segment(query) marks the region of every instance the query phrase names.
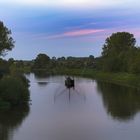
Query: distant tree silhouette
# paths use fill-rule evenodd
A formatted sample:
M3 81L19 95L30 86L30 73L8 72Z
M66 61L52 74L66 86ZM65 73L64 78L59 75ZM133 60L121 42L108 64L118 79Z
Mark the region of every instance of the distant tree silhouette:
M46 66L48 66L50 61L50 57L45 54L39 54L36 58L34 62L34 64L33 68L36 69L44 69L48 67Z

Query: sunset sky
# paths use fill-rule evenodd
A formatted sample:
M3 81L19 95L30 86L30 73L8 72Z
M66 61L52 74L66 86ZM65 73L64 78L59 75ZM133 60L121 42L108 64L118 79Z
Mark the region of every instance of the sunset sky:
M88 55L100 56L101 54L103 44L106 38L114 32L125 31L129 32L134 34L137 40L137 45L140 45L140 0L77 0L0 0L0 20L4 22L7 27L12 30L12 36L16 42L15 47L11 52L8 52L7 58L12 57L16 59L21 59L28 60L33 59L40 53L47 53L50 57L54 56L58 57L63 56L90 56Z

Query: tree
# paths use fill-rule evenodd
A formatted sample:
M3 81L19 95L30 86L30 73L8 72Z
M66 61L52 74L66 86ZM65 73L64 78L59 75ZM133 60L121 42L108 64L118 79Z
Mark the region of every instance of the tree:
M90 55L88 58L87 65L89 68L93 68L94 66L94 59L95 59L93 55Z
M109 55L113 53L113 54L116 53L121 53L123 51L127 51L127 50L132 48L135 47L136 42L136 38L135 40L134 35L127 32L116 32L118 33L113 33L111 36L106 39L103 49L102 55L105 56Z
M54 55L52 58L53 61L56 61L57 59Z
M10 58L9 57L8 62L10 65L14 63L15 59L14 61L14 58Z
M12 50L13 46L14 48L14 43L15 43L13 39L10 35L11 35L11 31L5 26L4 26L3 22L0 21L0 55L3 56L7 53L5 52Z
M89 55L89 59L94 60L94 56L93 55Z
M39 54L36 58L34 62L34 64L33 68L36 69L44 69L48 66L50 61L50 57L45 54Z
M127 32L116 32L118 33L114 33L109 37L107 38L103 47L102 58L103 58L102 65L104 70L116 72L120 71L124 71L128 72L129 70L129 65L132 65L128 63L130 61L130 57L132 53L135 49L136 40L133 35Z

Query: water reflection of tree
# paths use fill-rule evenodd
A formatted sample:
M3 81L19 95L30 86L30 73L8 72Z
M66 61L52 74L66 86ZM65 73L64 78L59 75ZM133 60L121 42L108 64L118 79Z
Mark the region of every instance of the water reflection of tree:
M102 97L104 104L104 105L107 110L108 114L110 114L114 119L121 120L129 120L133 119L133 118L140 109L140 92L136 89L126 87L113 84L101 82L98 82L98 90L101 92L99 92L102 96Z
M18 129L18 128L22 123L27 116L28 116L29 112L29 106L27 105L23 107L14 108L10 109L12 110L0 111L0 140L11 140L12 134L13 131L17 129Z

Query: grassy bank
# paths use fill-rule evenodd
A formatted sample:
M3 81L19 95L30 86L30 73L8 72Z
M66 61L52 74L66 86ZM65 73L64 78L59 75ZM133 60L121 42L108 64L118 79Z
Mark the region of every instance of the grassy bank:
M57 73L61 74L72 75L86 77L92 78L103 81L117 84L133 87L138 88L140 88L140 75L131 74L127 73L111 73L99 71L97 71L89 69L84 70L76 69L60 69L56 71L58 72Z

